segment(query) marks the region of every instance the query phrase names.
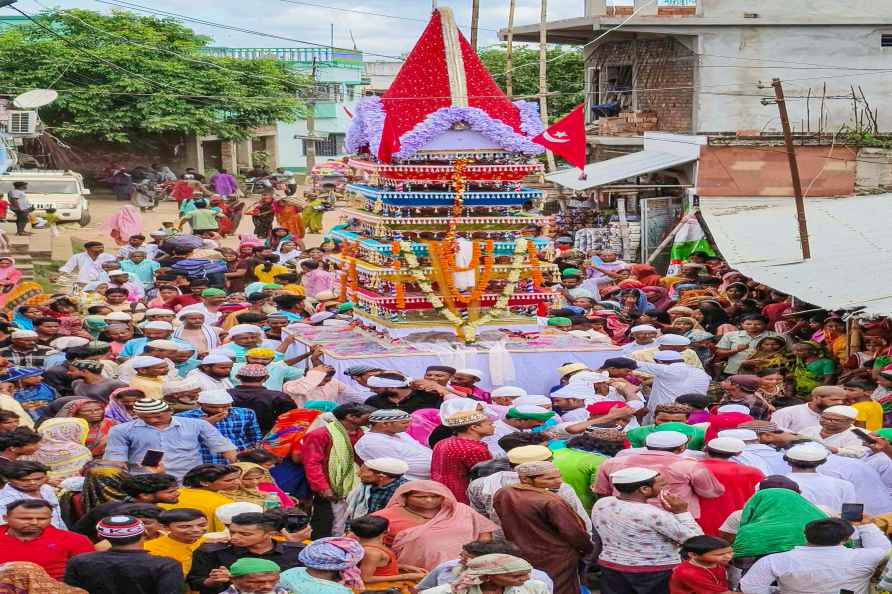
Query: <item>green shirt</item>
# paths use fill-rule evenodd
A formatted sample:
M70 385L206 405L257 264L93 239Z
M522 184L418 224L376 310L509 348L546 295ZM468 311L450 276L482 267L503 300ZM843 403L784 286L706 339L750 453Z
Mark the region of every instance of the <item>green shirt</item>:
M645 447L647 436L654 432L663 431L676 431L685 434L690 438L686 448L693 450L701 450L704 444L705 435L705 431L699 427L678 422L669 422L658 425L648 425L636 428L627 432L626 435L632 447Z
M193 230L217 230L219 226L215 212L206 208L202 209L196 209L184 215L183 218L189 222Z
M599 454L571 448L564 448L554 451L552 461L559 470L563 481L573 488L586 510L590 513L595 502L595 494L591 491L597 477L598 467L608 458Z

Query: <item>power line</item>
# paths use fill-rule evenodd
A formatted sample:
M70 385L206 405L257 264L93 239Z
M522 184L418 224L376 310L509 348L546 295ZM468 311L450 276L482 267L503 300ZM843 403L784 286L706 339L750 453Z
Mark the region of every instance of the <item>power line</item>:
M282 2L290 4L310 6L335 11L387 18L406 21L424 23L428 23L429 19L416 18L355 9L351 9L298 0L279 0ZM484 27L479 27L477 29L494 32L498 32L498 30Z

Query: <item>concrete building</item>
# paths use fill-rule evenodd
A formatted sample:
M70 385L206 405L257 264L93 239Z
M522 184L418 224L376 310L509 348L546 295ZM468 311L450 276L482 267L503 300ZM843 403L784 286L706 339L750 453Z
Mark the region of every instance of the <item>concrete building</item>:
M383 95L389 88L399 71L403 63L402 61L365 61L363 64L363 95Z
M203 51L211 55L250 59L274 57L284 62L294 71L311 76L315 67L316 95L317 99L314 108L316 136L324 139L317 141L317 162L344 156L344 138L363 85L363 57L360 51L334 48L240 48L210 47ZM251 138L243 142L221 141L215 137L203 137L190 142L186 149L206 171L221 166L234 171L252 169L257 151L262 151L272 167L282 167L293 172L304 172L306 168L306 150L307 120L302 117L293 122L279 122L275 125L254 130Z
M892 54L892 12L888 3L874 0L660 0L654 3L649 0L583 0L581 17L550 22L547 26L549 42L583 46L586 57L586 85L589 121L598 117L590 107L617 101L623 111L655 112L657 130L683 133L714 134L743 131L775 132L780 130L776 105L762 105L761 97L774 95L763 87L776 77L783 79L794 130L833 132L853 122L853 101L838 98L852 95L852 85L876 109L892 92L892 78L887 75ZM515 41L538 41L538 24L515 28ZM879 109L877 125L880 131L892 132L892 111ZM604 33L622 24L616 32Z

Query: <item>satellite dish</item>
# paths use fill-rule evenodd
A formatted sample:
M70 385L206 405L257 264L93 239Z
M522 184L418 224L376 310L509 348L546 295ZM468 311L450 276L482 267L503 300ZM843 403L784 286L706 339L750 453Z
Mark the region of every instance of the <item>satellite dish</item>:
M20 109L36 109L51 103L58 98L58 94L55 90L47 89L36 89L24 93L16 97L13 101L14 106Z

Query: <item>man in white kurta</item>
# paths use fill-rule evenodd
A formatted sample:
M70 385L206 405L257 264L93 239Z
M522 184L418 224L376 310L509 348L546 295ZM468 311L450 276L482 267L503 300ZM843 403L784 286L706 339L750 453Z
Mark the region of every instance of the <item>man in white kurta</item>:
M363 460L371 460L379 458L394 458L404 461L409 467L404 476L409 480L429 480L432 450L418 442L406 432L411 421L409 413L397 409L389 410L377 410L369 417L370 430L358 440L354 447L357 456Z
M851 482L831 476L827 476L817 473L817 468L825 463L829 455L825 447L817 443L807 443L792 447L786 452L785 460L791 465L791 471L785 475L799 485L801 495L806 499L817 506L821 506L839 514L844 503L864 503L857 498L854 486Z
M864 457L870 452L864 443L851 429L859 413L855 408L848 406L832 406L822 411L819 421L819 425L808 427L800 431L800 435L810 438L822 444L833 453L843 456L858 458Z
M651 419L657 404L673 404L678 396L690 393L706 394L711 380L710 376L701 369L688 365L684 362L681 354L674 351L658 351L654 356L655 363L637 362L637 369L654 376L652 387L647 403Z
M819 425L819 419L822 411L830 406L846 404L847 400L847 394L845 389L838 386L819 386L811 392L811 399L808 403L779 409L772 414L771 421L776 424L778 428L789 432L798 433L809 427Z

